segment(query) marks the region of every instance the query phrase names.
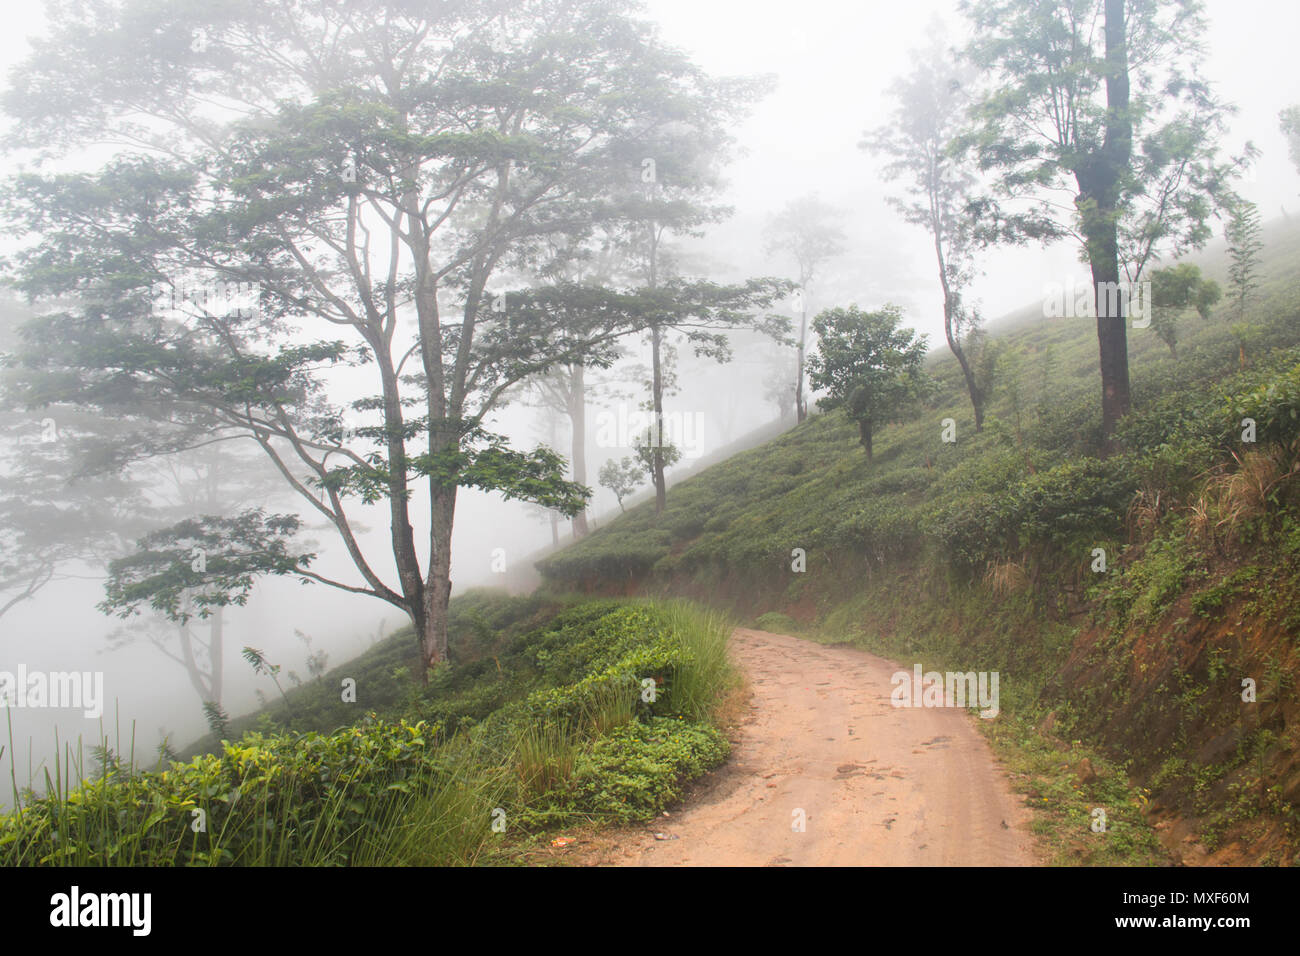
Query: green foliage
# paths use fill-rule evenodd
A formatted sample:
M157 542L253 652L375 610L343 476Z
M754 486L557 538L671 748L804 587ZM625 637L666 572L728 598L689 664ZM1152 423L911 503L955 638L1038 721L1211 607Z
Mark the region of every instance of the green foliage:
M827 390L829 394L817 403L824 409L843 408L859 426L861 442L868 456L872 458L872 433L876 427L895 420L916 400L927 393L927 385L920 368L925 354L925 336L917 336L911 329L900 328L901 312L896 306L887 306L873 313L867 313L851 306L826 310L813 319L813 327L819 339L817 350L808 359L809 379L815 387Z
M1243 418L1251 418L1256 422L1256 443L1276 442L1287 447L1300 436L1300 362L1280 373L1266 368L1240 382L1241 390L1229 393L1226 397L1221 438L1231 446L1240 444Z
M110 561L105 600L99 606L102 611L129 618L145 603L178 623L188 621L194 612L205 619L215 607L246 604L257 578L264 575L291 575L306 570L316 555L295 553L289 548L301 522L296 515L268 515L256 508L234 517L203 515L151 533L140 540L136 553Z
M644 433L637 437L635 442L636 458L645 473L652 476L655 465L656 452L665 469L679 461L681 457L681 450L669 442L662 441L654 442L654 429L650 428Z
M103 744L95 750L93 780L78 766L72 779L46 779L45 795L25 794L16 812L0 818L0 865L322 865L471 863L488 847L494 810L500 808L513 828L582 820L628 820L648 817L679 796L681 783L719 763L727 754L726 740L706 722L732 678L724 650L729 627L721 617L678 604L594 602L563 609L539 626L519 631L539 602L472 592L457 610L461 621L507 622L500 638L461 646L462 662L438 670L428 695L396 700L409 714L387 719L370 710L353 725L327 732L249 731L215 750L140 773ZM255 648L244 655L262 674L276 671Z
M1218 283L1202 278L1198 267L1190 263L1181 263L1151 272L1151 300L1148 306L1151 310L1151 327L1174 354L1178 339L1177 322L1182 313L1194 308L1202 319L1208 319L1211 307L1222 297Z
M644 482L643 471L630 457L624 457L621 461L609 460L600 468L598 475L599 484L608 489L615 495L621 511L623 507L623 500L634 492Z
M1216 617L1226 603L1238 595L1245 587L1259 577L1261 570L1258 566L1250 566L1236 571L1206 590L1194 596L1191 601L1191 609L1201 617L1210 618Z
M537 809L527 813L526 822L536 825L570 823L579 820L621 824L651 819L660 809L681 797L681 782L700 775L724 760L730 749L725 737L712 726L686 723L680 718L655 717L643 722L631 722L600 738L576 759L574 769L565 783L544 796Z
M1109 572L1108 587L1103 599L1112 612L1111 627L1113 632L1121 632L1130 625L1141 626L1154 621L1187 586L1194 571L1195 557L1180 534L1157 537L1150 543L1141 558Z
M1229 221L1224 230L1231 262L1228 272L1231 296L1236 319L1244 319L1247 302L1257 286L1262 247L1260 212L1255 204L1242 200L1233 204Z
M969 494L945 501L928 514L925 526L957 564L971 571L998 559L1026 549L1067 551L1091 546L1115 535L1120 529L1135 487L1124 460L1079 458L1027 477L1010 487L978 487Z
M251 734L224 746L219 754L206 754L157 772L110 774L68 790L50 785L47 795L25 803L20 812L0 818L0 853L6 864L152 865L347 864L369 840L378 839L396 807L417 787L429 785L451 769L447 758L433 747L435 730L422 722L379 722L331 734Z

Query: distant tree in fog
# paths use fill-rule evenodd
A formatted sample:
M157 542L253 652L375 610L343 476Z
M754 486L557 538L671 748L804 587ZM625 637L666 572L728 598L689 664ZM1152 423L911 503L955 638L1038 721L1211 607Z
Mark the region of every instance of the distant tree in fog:
M514 294L515 308L525 315L536 312L545 314L543 320L562 329L564 334L576 337L610 336L600 348L591 350L579 360L557 364L521 383L521 390L532 395L541 406L566 416L570 427L569 458L572 481L586 488L587 407L592 400L613 394L622 394L612 381L597 376L626 354L627 348L614 340L638 330L631 318L617 308L616 298L602 285L565 281ZM585 506L572 516L573 536L579 539L589 533ZM609 280L609 270L597 270L592 280ZM550 446L560 451L556 438Z
M632 457L625 457L621 461L609 460L602 466L598 474L599 483L611 491L615 496L621 511L625 511L623 500L634 492L644 481L642 468Z
M813 193L791 201L765 227L766 249L769 255L781 254L794 259L798 272L798 295L795 301L799 318L799 332L796 342L796 361L793 381L797 422L803 422L807 414L807 405L804 395L808 319L811 306L810 298L812 285L823 266L843 253L845 236L839 224L845 215L838 208L822 201Z
M1300 172L1300 103L1283 109L1279 116L1281 130L1287 138L1288 148L1291 160Z
M1261 252L1263 247L1259 209L1255 204L1243 200L1234 204L1225 231L1229 260L1228 278L1234 314L1239 322L1245 320L1246 306L1258 284Z
M1194 308L1203 320L1209 317L1211 307L1220 299L1221 291L1216 282L1203 278L1198 267L1190 263L1180 264L1151 272L1151 327L1175 356L1178 337L1177 326L1179 316Z
M943 302L944 331L948 346L960 365L974 413L975 431L982 431L986 396L978 378L972 347L980 343L978 314L964 302L964 294L975 276L978 222L968 209L977 181L973 171L951 152L953 142L965 126L974 70L946 46L941 30L935 28L928 49L913 54L914 70L891 87L896 106L889 122L870 133L859 145L888 157L885 174L891 180L904 180L906 198L890 197L889 201L907 221L929 231L936 257Z
M764 398L777 406L778 414L781 419L786 419L795 414L797 395L796 375L797 357L783 349L769 354L766 364L766 372L763 380Z

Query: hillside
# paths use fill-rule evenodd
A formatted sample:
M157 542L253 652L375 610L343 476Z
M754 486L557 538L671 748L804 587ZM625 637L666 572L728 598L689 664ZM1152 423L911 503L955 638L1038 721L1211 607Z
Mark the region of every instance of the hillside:
M818 416L773 440L679 483L660 518L645 504L537 565L551 589L607 594L674 594L717 604L775 631L783 621L832 641L848 641L908 663L1002 672L1007 719L998 734L1017 739L1022 752L1046 746L1066 757L1054 773L1080 809L1116 779L1072 783L1083 747L1095 747L1176 861L1292 862L1300 832L1300 701L1296 687L1300 620L1300 228L1278 223L1266 230L1261 289L1239 327L1222 304L1209 320L1182 319L1177 359L1150 330L1129 332L1134 412L1122 425L1122 454L1101 458L1095 325L1088 319L1020 319L994 324L989 344L1001 353L987 427L977 434L954 360L939 352L930 361L939 396L907 421L879 431L874 462L865 461L853 425L837 413ZM1227 262L1212 251L1200 261L1207 275L1223 283ZM957 420L956 444L940 441L944 418ZM1242 418L1257 422L1257 442L1242 442ZM1096 850L1077 840L1071 851L1088 860ZM1098 547L1106 551L1106 572L1092 570ZM795 570L794 549L806 552L806 571ZM1243 700L1245 678L1254 681L1255 701Z
M359 865L452 865L514 861L557 829L648 820L679 798L683 784L724 760L729 744L711 718L734 681L724 650L728 628L720 617L684 607L641 602L540 601L480 592L457 601L459 658L433 674L428 684L416 683L403 661L419 660L409 635L399 635L200 743L185 760L162 753L154 770L141 769L132 741L98 747L89 758L69 750L69 765L39 791L13 789L21 811L0 816L0 862L7 867L57 862L84 866ZM356 700L344 703L339 690L343 676L356 680Z

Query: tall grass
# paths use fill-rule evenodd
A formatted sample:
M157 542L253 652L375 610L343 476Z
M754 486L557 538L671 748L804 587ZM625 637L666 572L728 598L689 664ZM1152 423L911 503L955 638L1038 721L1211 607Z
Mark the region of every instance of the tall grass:
M75 748L65 743L52 771L43 768L43 790L38 793L32 779L24 789L18 786L12 747L0 749L0 759L8 754L15 809L0 820L0 866L201 866L470 865L480 857L491 834L491 813L511 787L504 764L463 735L440 744L435 766L421 766L412 776L377 792L346 775L333 780L310 813L294 800L301 784L313 783L308 772L286 762L272 779L238 788L230 795L196 794L190 808L164 807L147 783L147 775L133 765L134 749L127 760L117 758L105 737L88 758L80 740ZM203 811L203 838L195 834L193 809ZM229 803L228 812L215 813L219 800ZM175 836L156 839L163 827Z
M344 728L332 734L247 735L191 762L162 761L154 770L137 768L134 729L124 742L119 725L115 747L103 736L89 751L56 741L59 756L38 782L29 771L27 787L19 786L10 724L8 748L0 747L0 762L7 756L15 809L0 818L0 866L210 866L471 865L481 859L495 837L493 812L506 807L514 820L533 805L553 807L547 795L563 792L586 754L620 728L662 708L692 721L707 721L735 677L725 651L731 625L719 614L686 604L632 601L651 608L644 642L627 653L653 648L658 660L671 660L668 670L651 671L667 685L656 704L647 703L640 680L622 670L581 692L581 708L573 709L565 687L537 691L560 697L487 726L480 724L445 738L435 725L380 722Z
M568 780L572 773L582 746L582 736L580 731L566 723L547 722L539 726L524 726L518 730L513 750L513 764L523 798L539 796L561 785Z
M734 626L729 618L721 612L680 601L657 605L683 650L684 663L675 674L672 690L674 705L685 716L693 720L710 721L727 691L736 684L738 676L727 654L727 643Z
M380 825L362 840L350 863L357 866L468 866L480 861L494 835L492 827L495 812L508 801L513 783L508 765L487 758L481 746L465 735L459 735L442 746L441 755L445 762L441 773L424 775L401 800L394 801Z

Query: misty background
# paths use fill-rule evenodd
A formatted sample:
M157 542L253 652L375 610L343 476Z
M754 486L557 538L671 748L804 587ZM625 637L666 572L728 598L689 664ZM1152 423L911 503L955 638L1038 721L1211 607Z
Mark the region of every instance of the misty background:
M767 0L648 0L646 9L667 42L686 51L700 67L714 75L773 73L777 85L735 132L742 151L728 171L729 186L720 199L736 212L701 239L676 244L682 267L725 283L756 275L797 278L793 260L764 252L764 227L787 203L811 193L840 211L846 247L809 291L811 312L852 302L871 309L892 301L903 308L906 323L928 335L931 349L943 349L942 297L935 280L931 239L922 228L906 225L884 200L894 189L879 176L884 160L858 147L862 135L889 115L888 85L909 68L911 50L925 45L937 20L960 45L964 26L952 1L920 0L909 4L807 0L796 7ZM137 753L148 757L164 732L178 748L206 730L199 702L181 666L165 658L144 635L125 643L109 639L123 624L95 609L104 596L102 569L75 568L0 619L0 670L104 671L106 700L102 726L109 738L129 739L134 722ZM1239 110L1223 145L1232 153L1251 140L1261 154L1237 190L1260 205L1265 222L1300 210L1300 181L1278 126L1278 111L1300 100L1300 78L1286 66L1300 28L1300 4L1259 0L1206 0L1210 29L1205 73ZM259 647L271 661L308 678L307 656L324 652L332 668L407 622L399 612L371 599L274 578L260 581L246 607L225 610L224 707L234 715L258 706L257 690L273 698L276 687L238 658L243 645ZM668 473L678 478L707 455L780 418L777 404L765 394L772 344L752 335L736 337L734 361L724 365L680 351L677 392L665 401L669 413L697 425L683 460ZM451 574L456 589L526 582L529 557L553 542L552 522L539 508L464 488L458 498ZM980 260L984 272L971 289L983 315L992 320L1040 300L1045 275L1086 279L1074 242L1049 248L1000 249ZM603 441L609 425L637 410L646 393L635 367L649 360L643 343L632 337L627 360L604 375L628 397L595 399L588 407L587 482L595 492L588 512L596 526L619 511L613 495L595 481L602 463L632 454L632 448ZM8 709L17 766L36 770L58 739L97 741L101 726L67 711ZM521 397L489 422L521 448L544 442L569 455L568 425ZM7 29L0 34L0 65L5 73L27 54L27 39L43 30L41 7L22 5L6 9ZM328 530L311 526L306 536L321 541L317 571L343 575L351 565ZM381 551L388 532L383 504L357 512ZM562 542L571 537L568 520L557 528ZM0 237L3 252L13 247L14 237ZM1289 211L1275 196L1296 197ZM297 507L281 496L278 511ZM15 171L8 159L0 175Z

